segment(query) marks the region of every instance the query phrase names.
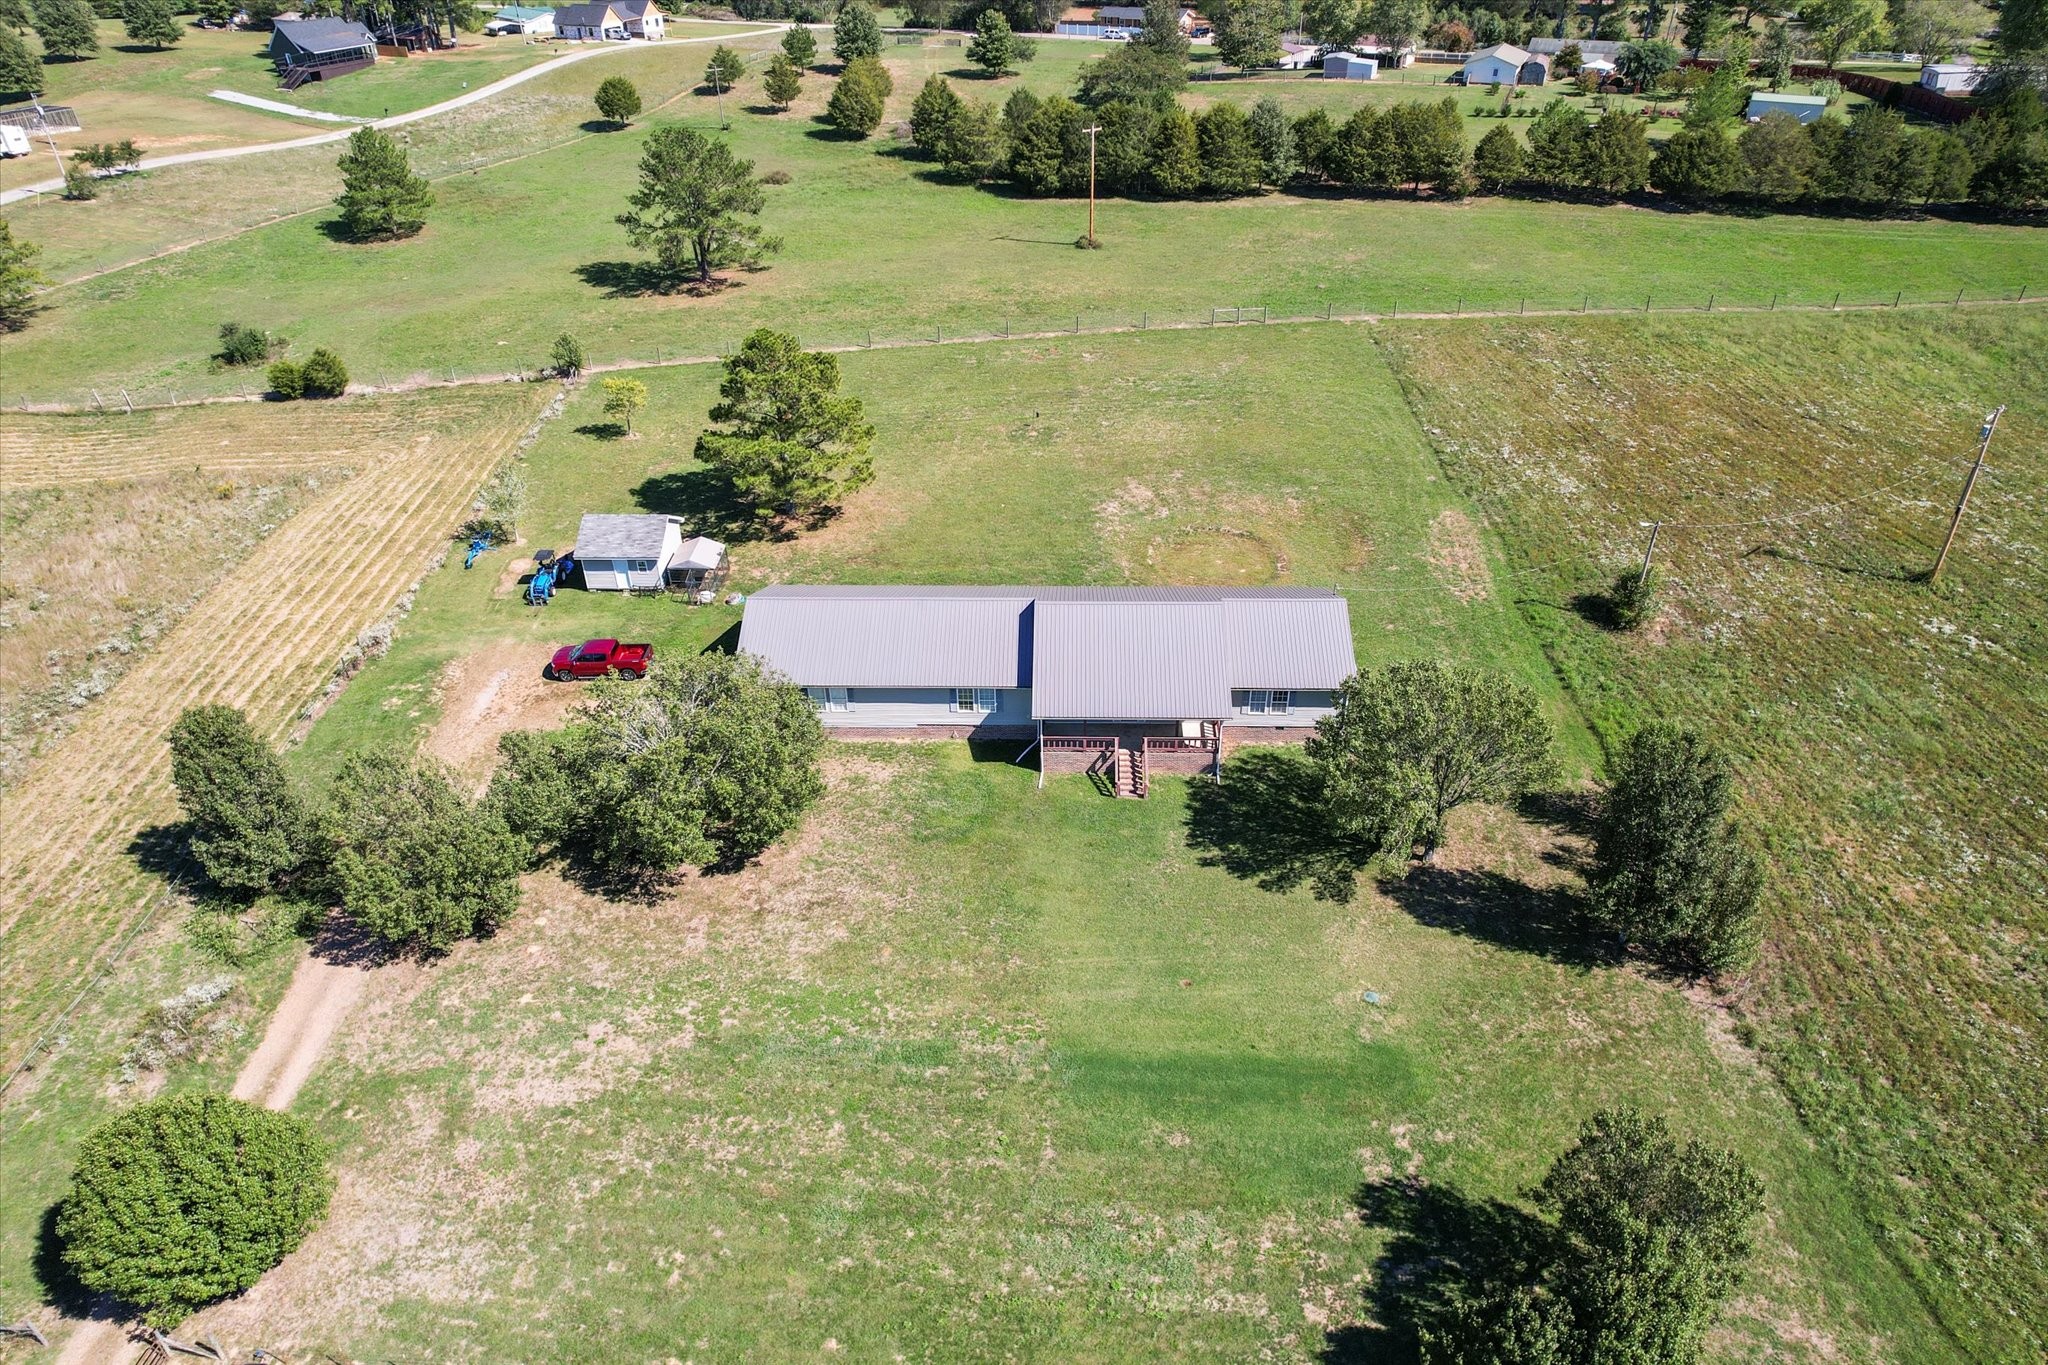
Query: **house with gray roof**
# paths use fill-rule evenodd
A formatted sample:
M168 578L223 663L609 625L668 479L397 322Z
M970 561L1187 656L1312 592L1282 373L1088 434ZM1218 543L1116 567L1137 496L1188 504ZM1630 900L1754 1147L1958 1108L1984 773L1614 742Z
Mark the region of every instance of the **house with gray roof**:
M579 525L574 555L583 575L584 588L594 591L654 591L671 587L694 592L721 580L728 566L725 544L700 536L685 536L683 518L658 514L584 514Z
M519 34L533 36L552 36L554 32L554 9L524 6L501 6L495 12L495 17L484 26L483 33L492 36Z
M1149 771L1214 772L1226 748L1245 743L1300 741L1333 706L1333 691L1357 669L1346 601L1332 590L1303 588L1127 588L777 585L754 592L747 603L738 647L804 688L829 732L849 737L1028 739L1039 748L1041 772L1097 771L1122 794L1142 795Z
M664 15L652 0L593 0L593 2L559 6L553 12L554 31L558 37L577 40L622 41L636 39L659 40L664 34Z
M308 79L327 79L373 64L376 59L376 39L362 23L337 18L283 19L275 20L267 53L291 89Z

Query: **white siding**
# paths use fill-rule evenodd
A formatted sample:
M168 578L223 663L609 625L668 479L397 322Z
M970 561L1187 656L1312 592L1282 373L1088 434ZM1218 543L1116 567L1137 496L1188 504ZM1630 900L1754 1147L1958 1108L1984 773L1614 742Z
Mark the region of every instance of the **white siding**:
M1470 60L1463 69L1468 84L1488 84L1496 82L1511 85L1516 83L1519 70L1517 64L1497 57Z
M580 560L586 589L596 591L623 590L626 585L621 574L617 571L619 562L605 559Z
M1333 713L1333 693L1328 691L1298 690L1292 692L1286 712L1254 712L1249 709L1249 697L1245 689L1232 692L1232 714L1225 723L1235 728L1311 726L1319 719Z
M954 710L952 689L912 688L848 688L849 709L843 711L821 710L820 719L829 728L837 726L876 727L908 727L920 725L985 725L1031 727L1030 689L996 689L996 710L984 712Z

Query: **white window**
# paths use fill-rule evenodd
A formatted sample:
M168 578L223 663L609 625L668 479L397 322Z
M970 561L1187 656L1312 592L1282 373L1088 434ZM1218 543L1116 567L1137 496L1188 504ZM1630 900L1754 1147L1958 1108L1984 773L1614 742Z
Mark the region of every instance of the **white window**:
M822 711L826 709L827 701L827 689L815 687L804 687L804 692L812 704L815 710Z
M1255 715L1276 714L1289 714L1291 710L1291 691L1283 689L1251 689L1238 694L1243 698L1241 709L1246 713Z
M638 573L648 573L653 571L654 565L653 560L631 560L629 566L631 572Z
M1245 710L1251 714L1265 714L1270 704L1270 694L1267 690L1255 689L1247 692Z
M1291 709L1291 690L1273 690L1270 695L1270 712L1276 714L1289 714Z
M848 688L840 687L827 688L828 696L827 703L829 711L838 712L847 712L851 710Z
M984 714L993 712L997 705L996 688L958 688L954 690L953 710L957 712Z

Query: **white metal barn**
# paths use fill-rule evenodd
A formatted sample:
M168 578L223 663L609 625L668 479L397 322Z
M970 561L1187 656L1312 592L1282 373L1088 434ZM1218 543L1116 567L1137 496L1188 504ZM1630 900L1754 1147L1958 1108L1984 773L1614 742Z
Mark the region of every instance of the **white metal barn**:
M580 521L575 550L586 588L595 591L659 590L666 585L668 569L682 551L684 538L681 518L656 514L585 514Z
M1521 79L1525 64L1531 61L1531 54L1523 49L1507 44L1497 44L1474 53L1464 64L1462 71L1466 85L1516 85ZM1541 78L1530 83L1542 84Z
M1378 65L1375 60L1347 52L1333 52L1324 57L1323 74L1326 79L1353 81L1369 81L1375 79Z

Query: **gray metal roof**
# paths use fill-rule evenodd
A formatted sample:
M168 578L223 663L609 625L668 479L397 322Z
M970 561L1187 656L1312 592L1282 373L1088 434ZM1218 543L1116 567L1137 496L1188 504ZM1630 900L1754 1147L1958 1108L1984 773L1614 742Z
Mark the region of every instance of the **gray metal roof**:
M556 7L554 11L554 20L557 28L572 27L603 28L610 18L620 18L614 6L604 3L579 3Z
M579 559L659 559L663 551L669 528L678 519L658 514L585 514L580 521L576 542L576 554Z
M367 28L359 22L337 18L294 19L273 21L273 34L295 49L312 54L321 54L364 47L374 47L376 40Z
M1229 714L1232 688L1328 689L1356 671L1347 602L1332 590L1307 588L1143 587L1088 588L777 585L752 594L743 619L740 646L802 685L857 687L1031 687L1033 712L1040 717L1118 720L1221 718Z

